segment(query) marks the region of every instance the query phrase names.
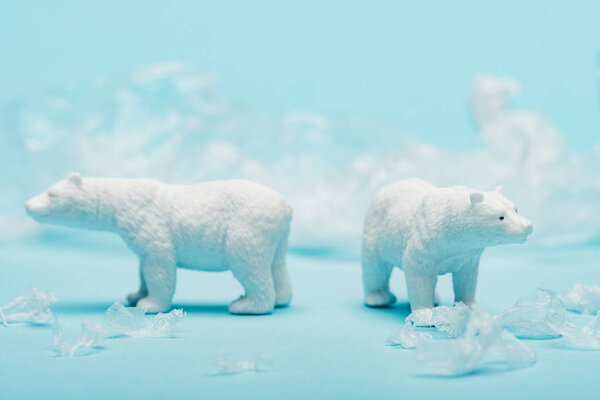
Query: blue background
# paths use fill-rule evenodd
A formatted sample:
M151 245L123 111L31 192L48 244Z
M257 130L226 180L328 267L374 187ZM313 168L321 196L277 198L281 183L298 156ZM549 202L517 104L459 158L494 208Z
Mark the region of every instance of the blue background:
M529 108L534 107L549 116L576 148L584 148L597 140L600 127L598 74L600 39L600 5L594 1L563 2L519 1L488 2L468 1L449 2L435 1L418 2L378 1L373 5L362 2L308 1L297 3L259 0L251 2L140 1L83 3L76 1L43 2L39 1L1 2L0 26L3 61L0 66L0 103L71 82L84 83L101 76L130 70L140 65L172 60L185 62L219 73L221 93L272 115L296 108L331 114L369 114L395 124L431 142L455 149L476 146L476 133L465 110L469 87L475 74L482 73L515 76L526 88L518 101Z
M305 110L331 118L364 118L384 136L389 128L448 152L466 152L480 147L480 136L468 110L473 79L481 73L515 77L522 85L522 94L511 102L516 109L532 109L547 118L562 135L568 154L586 154L600 142L600 111L598 76L600 60L600 2L582 1L571 4L555 2L405 2L257 1L196 2L192 1L0 2L0 143L26 143L27 132L14 123L17 110L36 111L36 102L49 94L82 93L68 98L76 102L82 98L105 112L112 104L91 89L98 79L118 80L142 66L175 61L217 74L219 96L254 114L252 121L274 120L291 110ZM0 398L106 399L111 398L325 398L520 398L597 398L598 353L564 348L559 341L526 341L537 351L538 363L530 369L506 372L494 367L462 378L442 379L420 375L411 352L383 346L388 336L401 325L408 311L402 273L396 272L392 286L400 303L387 311L363 307L358 250L346 242L334 252L319 252L314 237L307 248L299 239L292 247L289 264L296 294L292 306L265 317L238 317L227 314L227 304L242 292L232 275L179 271L175 301L188 314L176 339L110 339L93 354L70 359L57 357L51 347L50 327L14 326L0 329ZM101 320L105 308L137 287L137 261L114 236L51 228L3 238L0 244L0 304L26 292L29 286L55 291L60 300L54 309L68 335L76 336L81 319ZM488 310L497 313L536 286L561 291L577 282L591 284L600 282L599 240L567 245L544 244L502 247L484 253L477 300ZM37 166L18 157L24 146L8 147L0 180L11 185L4 198L14 197L17 208L6 204L6 214L20 222L22 201L51 183L46 176L77 164L64 157L49 158ZM210 359L221 354L239 361L265 355L277 365L272 372L212 377ZM321 154L337 161L337 145L349 146L353 157L366 150L339 134ZM598 184L576 195L566 210L577 210L578 200L598 206ZM452 301L448 277L443 277L439 289L444 304ZM146 98L159 111L174 107L169 98ZM584 324L589 317L571 315L575 322ZM272 154L258 151L266 165ZM598 169L586 168L592 177L600 177ZM18 221L3 230L20 230ZM247 142L231 139L243 149Z

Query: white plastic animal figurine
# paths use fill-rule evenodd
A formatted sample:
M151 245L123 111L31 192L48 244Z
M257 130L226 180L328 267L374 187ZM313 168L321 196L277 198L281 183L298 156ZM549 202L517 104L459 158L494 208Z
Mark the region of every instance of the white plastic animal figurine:
M141 283L140 290L128 296L129 303L152 313L169 311L176 284L176 267L212 271L231 270L245 290L245 294L230 304L229 311L235 314L264 314L272 312L274 306L285 306L291 301L292 291L285 260L292 210L281 195L266 187L249 181L239 180L214 181L191 185L169 185L154 180L101 178L82 178L78 173L71 173L67 180L60 181L26 203L26 210L37 222L118 233L139 258Z
M463 187L437 188L427 182L417 179L407 179L388 185L377 193L367 213L364 223L362 255L363 280L366 306L383 307L395 303L396 299L389 289L389 280L394 266L404 270L411 310L434 307L435 288L438 275L452 272L455 302L463 302L469 305L474 303L480 257L485 247L513 243L524 243L532 230L532 222L518 214L515 205L505 197L500 186L491 192L483 192Z

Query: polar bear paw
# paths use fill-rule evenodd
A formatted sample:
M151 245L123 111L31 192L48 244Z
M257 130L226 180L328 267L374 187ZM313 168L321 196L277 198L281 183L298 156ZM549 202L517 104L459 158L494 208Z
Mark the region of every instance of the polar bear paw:
M170 303L161 302L151 297L144 297L138 301L136 307L143 309L147 313L155 313L168 312L171 307Z
M139 291L138 292L134 292L127 295L126 299L130 306L135 307L139 301L143 298L147 296L147 292Z
M396 297L388 290L380 290L368 293L367 293L365 297L365 304L370 307L384 307L392 305L396 302Z
M273 312L274 305L267 302L263 300L263 301L244 296L242 296L231 303L229 307L229 312L233 314L248 314L252 315L263 314L269 314Z

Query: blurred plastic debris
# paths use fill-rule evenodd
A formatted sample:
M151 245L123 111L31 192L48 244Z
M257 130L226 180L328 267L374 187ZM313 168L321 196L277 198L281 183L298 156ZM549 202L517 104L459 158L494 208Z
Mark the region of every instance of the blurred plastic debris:
M476 306L470 314L465 331L459 338L451 340L441 340L419 341L416 350L417 360L421 362L429 373L443 375L462 375L473 371L487 363L505 363L509 369L528 367L535 363L535 353L499 324L496 318Z
M245 372L255 371L253 372L266 372L274 370L274 364L270 359L263 355L262 355L255 360L236 360L225 358L212 357L211 362L216 368L214 375L233 375Z
M29 322L37 324L45 324L52 320L53 316L50 306L57 302L57 298L53 292L39 290L35 288L31 288L28 294L24 296L20 296L0 307L0 317L5 326L10 322Z
M425 332L417 332L411 321L407 317L405 321L404 326L398 330L389 338L386 344L392 346L401 346L402 348L409 349L415 348L420 339L432 339L432 337L429 333Z
M53 329L53 339L55 349L63 356L67 355L71 357L85 349L90 349L98 346L107 333L100 324L89 320L83 320L81 324L81 330L78 338L76 342L72 344L66 343L63 340L63 329L55 318Z
M556 293L552 291L539 288L520 299L510 308L497 317L501 324L519 337L541 339L561 336L567 343L581 348L600 349L600 321L597 314L585 327L579 327L573 324L568 317L567 309Z
M564 305L556 293L545 289L537 288L532 292L519 299L514 305L506 310L497 317L501 325L519 337L524 338L533 338L537 339L552 338L560 336L560 329L569 322L566 309Z
M600 286L596 285L585 285L577 282L572 289L563 293L561 297L567 309L583 313L594 314L600 312Z
M576 347L595 349L600 349L600 311L587 325L581 328L578 327L569 322L559 329L564 340L568 343Z
M535 355L534 351L516 338L549 339L561 337L569 344L581 348L600 349L600 311L585 327L578 327L569 320L566 307L556 293L550 290L538 288L521 298L512 306L497 316L493 316L477 306L469 307L462 303L457 303L454 307L444 306L416 310L406 318L404 326L388 340L387 345L399 345L405 349L416 348L416 359L424 364L428 373L444 375L462 375L473 371L489 362L496 364L503 363L510 369L527 367L535 364ZM435 340L428 332L417 332L416 326L434 327L456 339L448 340ZM578 289L577 284L572 292L586 293L585 289Z
M117 301L105 312L104 320L107 325L117 333L133 337L165 337L172 336L180 326L185 315L182 309L175 309L167 313L159 313L146 320L144 310L133 307L126 307Z
M419 309L409 315L406 320L412 321L415 326L434 326L439 330L447 333L453 337L459 337L465 332L471 313L471 309L461 301L452 306L442 306L426 309Z

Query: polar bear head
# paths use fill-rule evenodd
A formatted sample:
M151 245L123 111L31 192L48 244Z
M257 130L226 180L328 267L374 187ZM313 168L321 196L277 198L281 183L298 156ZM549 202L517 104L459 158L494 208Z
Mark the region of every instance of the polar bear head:
M493 191L489 192L471 191L469 194L469 203L466 212L463 216L467 228L462 232L468 232L465 239L481 247L515 243L524 243L533 230L532 223L526 218L518 214L518 210L514 203L505 197L501 186L499 186Z
M97 208L97 197L92 194L79 173L71 173L66 180L62 180L52 185L45 191L27 201L25 207L27 214L40 223L48 223L73 227L81 227L85 228L92 224L96 218Z

